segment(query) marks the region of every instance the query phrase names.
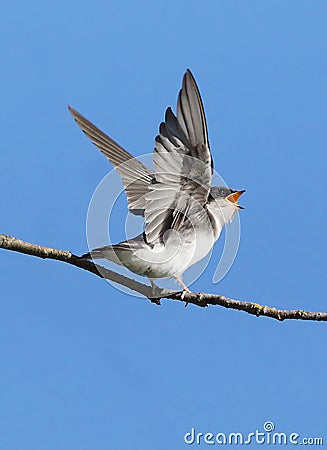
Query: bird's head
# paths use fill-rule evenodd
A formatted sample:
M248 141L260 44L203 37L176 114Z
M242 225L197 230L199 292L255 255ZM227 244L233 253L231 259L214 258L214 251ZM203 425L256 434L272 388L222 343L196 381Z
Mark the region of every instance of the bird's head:
M218 213L222 218L222 220L225 224L230 222L234 216L237 210L244 209L238 202L239 197L246 191L244 190L239 191L227 187L221 186L216 186L211 188L208 201L208 208L216 217Z

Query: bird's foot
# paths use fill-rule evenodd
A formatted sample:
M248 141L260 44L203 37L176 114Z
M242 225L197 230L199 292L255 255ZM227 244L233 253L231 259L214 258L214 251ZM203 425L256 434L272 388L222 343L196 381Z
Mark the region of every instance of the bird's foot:
M185 289L184 287L182 294L181 299L182 297L182 301L183 300L186 294L191 294L191 291L187 288Z
M191 293L190 289L188 288L180 277L177 277L175 281L183 287L183 291L181 296L181 300L184 300L185 295ZM189 305L187 301L185 306Z
M161 305L160 299L160 295L161 291L160 287L155 284L153 280L149 278L149 280L151 284L152 292L150 300L154 303L158 305Z
M183 278L177 277L175 279L177 283L181 286L182 286L183 290L183 294L184 292L187 293L191 293L190 289L186 286L182 279Z

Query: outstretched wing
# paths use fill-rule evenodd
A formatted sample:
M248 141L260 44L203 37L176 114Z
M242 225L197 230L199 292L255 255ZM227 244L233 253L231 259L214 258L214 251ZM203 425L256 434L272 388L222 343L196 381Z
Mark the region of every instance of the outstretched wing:
M145 231L147 240L150 244L162 239L165 232L169 229L179 230L183 224L203 210L208 198L210 189L213 169L204 110L199 91L194 78L188 69L183 78L182 88L179 93L177 107L177 118L170 108L166 109L165 122L160 124L159 133L155 140L154 158L155 178L151 183L146 198L145 216L146 224Z
M97 148L101 151L117 170L121 177L126 193L128 200L128 207L133 214L140 215L144 215L145 201L145 195L148 191L149 185L151 183L153 176L148 168L135 158L83 116L71 107L69 105L68 109L81 129Z

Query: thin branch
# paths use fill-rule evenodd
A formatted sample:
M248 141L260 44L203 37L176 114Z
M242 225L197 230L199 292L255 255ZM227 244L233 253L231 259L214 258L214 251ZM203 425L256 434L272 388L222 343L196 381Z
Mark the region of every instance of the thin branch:
M139 293L153 302L160 305L160 299L164 298L191 303L200 307L205 307L209 305L218 305L227 308L243 311L253 315L270 317L282 321L288 319L313 320L316 321L327 321L327 312L308 312L301 310L279 310L268 306L264 306L254 302L243 301L231 299L220 295L203 293L192 293L188 294L177 291L159 288L154 291L150 286L145 285L127 277L107 269L94 263L80 258L69 251L55 249L29 243L10 236L0 234L0 248L18 252L46 259L52 259L64 262L83 269L92 273L98 276L112 281Z

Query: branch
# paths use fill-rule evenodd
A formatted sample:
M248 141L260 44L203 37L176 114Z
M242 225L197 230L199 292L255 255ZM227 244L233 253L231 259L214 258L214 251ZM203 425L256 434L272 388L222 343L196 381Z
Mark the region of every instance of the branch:
M268 306L264 306L257 303L237 300L214 294L198 293L183 293L183 292L159 288L154 291L151 287L143 284L86 260L80 258L69 251L50 248L25 242L13 237L0 234L0 248L30 255L45 259L52 259L64 262L83 269L103 278L113 281L141 294L160 306L160 299L166 298L193 304L200 307L205 307L209 305L218 305L227 308L243 311L253 315L270 317L282 321L288 319L312 320L317 321L327 321L327 312L306 312L302 310L279 310Z

